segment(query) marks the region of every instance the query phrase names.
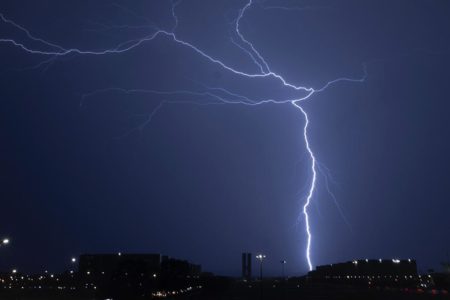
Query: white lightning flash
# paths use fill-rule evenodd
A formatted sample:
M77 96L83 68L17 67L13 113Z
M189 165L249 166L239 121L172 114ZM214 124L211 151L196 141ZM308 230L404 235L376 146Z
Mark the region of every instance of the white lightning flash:
M305 123L303 129L303 135L307 151L311 159L311 169L312 177L310 187L306 199L306 201L303 207L303 213L305 217L305 223L306 227L305 229L307 234L306 257L307 261L310 272L313 268L310 253L312 238L309 221L308 208L311 202L316 186L317 171L316 170L316 159L314 154L310 147L308 136L308 130L309 120L308 115L304 109L296 102L294 100L293 105L296 107L302 112L305 118Z
M253 79L267 78L277 81L286 88L302 94L292 99L251 99L245 96L227 90L221 87L206 87L201 91L189 91L185 90L175 91L160 91L140 89L129 90L118 88L111 88L100 90L84 95L83 99L98 93L112 91L127 93L150 93L176 96L197 97L204 101L188 100L181 100L163 101L148 115L148 119L142 126L147 125L163 104L178 104L183 103L203 105L220 104L237 104L253 106L269 103L280 104L291 104L302 113L305 120L303 131L303 138L311 163L310 167L311 173L310 185L302 211L305 221L305 229L307 237L305 254L309 270L313 268L311 253L312 235L309 218L308 209L315 195L317 176L317 161L311 147L308 134L309 116L302 106L301 102L339 82L363 82L367 75L365 65L363 64L364 75L360 78L350 78L344 77L335 79L328 82L322 87L317 89L298 85L287 81L282 75L272 71L269 64L252 43L245 37L240 28L240 24L246 13L253 5L253 0L248 0L240 10L234 24L236 39L231 38L232 43L248 55L259 70L255 73L249 73L229 65L223 61L208 54L193 44L177 37L176 30L179 25L179 20L175 10L182 0L172 1L172 7L171 11L174 24L170 31L151 25L140 26L139 28L151 28L152 33L138 39L124 41L114 47L101 50L85 50L77 48L67 48L60 45L35 36L26 28L0 14L0 21L25 34L25 41L21 41L7 37L0 38L0 44L6 44L20 49L30 54L45 56L47 59L37 66L51 62L61 57L72 55L115 55L130 51L148 42L153 41L160 37L170 38L174 43L192 50L211 63L215 64L237 76ZM275 6L262 8L266 9L299 10L299 8L291 8ZM101 24L105 29L114 29L114 27L109 28L105 25ZM119 28L131 28L131 26L122 26Z

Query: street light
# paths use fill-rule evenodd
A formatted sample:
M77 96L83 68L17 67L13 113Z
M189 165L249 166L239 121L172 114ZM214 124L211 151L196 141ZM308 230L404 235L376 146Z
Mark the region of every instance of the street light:
M287 262L286 260L281 260L280 262L282 266L282 276L283 292L283 299L286 299L286 290L287 284L285 274L285 266Z
M258 254L256 257L260 262L260 279L262 282L262 267L263 261L266 257L266 256L262 254Z
M72 257L71 260L72 263L76 263L77 259L74 257Z
M260 299L262 299L263 291L262 281L263 277L263 260L267 257L263 254L259 254L255 257L260 261Z
M11 241L7 238L5 238L1 241L1 245L8 245L10 242Z
M280 262L282 266L282 277L284 281L285 279L285 264L288 262L285 260L281 260Z

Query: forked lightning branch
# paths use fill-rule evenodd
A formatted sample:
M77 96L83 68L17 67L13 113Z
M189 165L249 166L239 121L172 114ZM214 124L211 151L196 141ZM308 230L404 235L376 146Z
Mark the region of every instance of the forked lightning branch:
M6 46L14 47L29 54L43 57L39 66L53 62L62 56L77 55L89 55L93 56L108 55L117 55L128 52L149 42L156 42L161 39L168 39L189 51L193 51L204 58L205 62L217 65L224 70L238 77L253 79L259 79L264 78L273 80L286 89L302 95L290 99L281 98L253 99L221 87L205 87L203 91L186 90L166 91L149 90L145 89L137 90L126 90L121 88L107 89L130 93L150 93L170 95L172 94L194 96L208 97L208 103L202 103L207 105L216 104L234 104L252 106L264 105L268 103L279 104L289 104L301 113L305 120L300 136L304 141L305 147L310 159L310 171L309 186L302 208L299 214L304 216L306 237L305 257L310 271L313 267L311 256L312 233L310 222L309 207L316 193L317 173L318 166L315 155L310 144L308 133L308 128L310 120L308 114L302 106L302 102L311 99L313 95L323 91L332 85L343 81L352 82L363 82L366 77L366 70L361 78L350 78L344 77L333 79L320 88L307 87L288 81L283 75L273 71L268 61L256 48L241 30L241 21L245 18L246 12L254 7L253 0L248 0L237 12L237 17L233 24L234 36L233 44L246 53L258 71L253 73L247 72L241 69L207 53L192 43L181 38L177 35L178 19L176 10L181 1L172 2L172 9L173 25L170 29L166 29L154 27L151 33L138 39L126 40L112 47L99 50L94 50L78 48L67 48L57 43L35 35L28 29L1 14L0 18L3 24L11 27L24 34L25 39L18 39L13 36L0 37L0 43ZM161 102L149 115L148 123L161 106L167 103L173 103L182 102L182 100ZM89 96L106 90L97 90L84 96ZM203 104L200 102L191 102L195 104Z

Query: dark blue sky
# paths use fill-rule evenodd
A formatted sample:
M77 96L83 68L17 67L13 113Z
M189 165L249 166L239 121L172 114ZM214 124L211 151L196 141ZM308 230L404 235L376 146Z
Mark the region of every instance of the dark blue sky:
M267 268L273 275L280 272L279 260L286 259L289 274L301 274L306 271L304 221L299 216L310 178L310 163L302 137L303 115L290 104L266 104L261 106L165 104L142 131L133 131L161 101L209 101L207 97L188 97L148 94L99 93L83 100L83 95L98 89L110 88L168 90L202 90L203 85L226 88L252 98L286 98L292 95L275 80L247 79L232 74L164 36L125 53L101 56L71 55L59 58L51 64L33 68L46 58L0 42L0 234L11 237L11 246L0 250L0 267L36 271L68 268L70 257L84 252L159 252L202 264L204 269L223 274L239 274L241 251L264 252L267 256ZM366 63L368 76L364 83L341 82L302 103L310 118L310 143L319 161L331 171L331 188L351 226L347 226L325 188L324 176L319 175L318 190L310 208L313 237L312 256L315 265L359 258L417 258L420 269L437 268L450 250L448 180L450 144L449 104L450 52L450 3L446 1L372 1L256 1L242 20L242 31L266 59L274 71L296 84L319 88L328 81L343 76L359 78L363 74L362 63ZM152 25L169 30L174 26L169 1L30 1L4 0L0 5L0 13L30 30L32 34L68 48L100 50L153 33ZM229 41L234 36L232 23L246 1L183 1L177 6L179 24L176 35L233 67L248 72L258 72L250 58ZM44 52L50 49L28 39L18 29L4 23L0 23L0 38L11 38ZM273 6L307 9L277 9Z

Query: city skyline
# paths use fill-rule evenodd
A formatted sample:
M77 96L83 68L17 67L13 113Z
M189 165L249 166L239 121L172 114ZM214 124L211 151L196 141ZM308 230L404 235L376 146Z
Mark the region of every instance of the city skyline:
M80 253L163 253L203 264L204 269L219 274L240 274L239 255L244 251L267 254L266 271L274 274L280 271L280 260L286 260L286 274L303 275L315 266L361 258L415 258L421 270L437 269L450 249L447 212L450 208L446 183L450 149L446 82L450 65L450 21L446 18L450 4L443 2L399 1L363 2L351 0L341 2L250 1L207 2L195 1L116 3L51 3L48 9L36 3L26 3L26 12L18 1L7 1L0 8L1 91L0 134L3 139L1 185L5 213L0 220L1 235L12 240L8 247L0 247L2 260L0 269L16 266L30 271L65 267L63 261Z

